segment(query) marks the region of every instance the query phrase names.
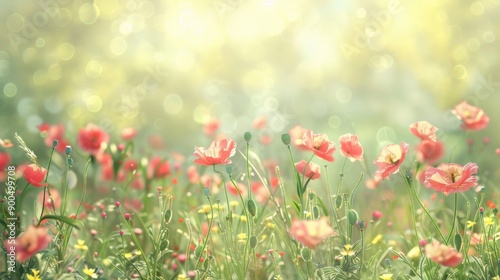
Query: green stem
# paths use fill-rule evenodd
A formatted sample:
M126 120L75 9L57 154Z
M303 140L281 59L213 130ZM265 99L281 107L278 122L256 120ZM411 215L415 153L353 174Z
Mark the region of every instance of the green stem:
M411 179L405 177L401 170L401 175L402 175L406 185L408 189L412 194L415 199L419 204L422 209L436 229L438 233L443 241L444 242L446 242L446 239L443 234L434 218L432 217L421 200L416 191Z
M229 174L229 178L231 182L237 191L241 201L243 205L245 215L247 219L247 238L245 244L243 258L243 262L244 266L243 271L244 269L244 275L246 275L248 267L246 267L247 263L246 259L247 257L248 248L251 235L251 228L250 223L252 222L251 219L252 219L249 213L244 200L239 189L234 181L231 174L230 176Z
M212 203L209 196L206 196L210 206L211 212L211 217L209 223L207 235L202 246L203 246L199 257L198 258L197 263L195 267L195 270L197 270L200 263L201 258L205 249L209 239L210 239L210 235L213 221L214 219L213 208ZM228 210L229 212L229 207Z
M411 180L405 176L402 171L400 173L403 178L404 181L408 191L410 207L411 214L410 215L412 218L412 223L415 234L416 242L414 243L418 243L418 233L416 223L416 213L414 204L413 199L413 195L412 188L408 181L408 180ZM422 250L419 245L421 256L422 254Z
M449 242L452 236L455 229L455 225L457 216L457 211L458 197L458 193L455 193L454 196L454 212L452 224L449 234L446 240L445 244L448 245Z

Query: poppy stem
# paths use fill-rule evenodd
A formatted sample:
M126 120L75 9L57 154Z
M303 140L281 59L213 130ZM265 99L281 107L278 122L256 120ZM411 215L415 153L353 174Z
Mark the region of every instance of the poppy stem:
M455 229L456 220L457 216L457 211L458 197L458 193L455 193L454 196L454 212L452 224L449 234L446 240L445 244L448 245L449 242L452 236Z

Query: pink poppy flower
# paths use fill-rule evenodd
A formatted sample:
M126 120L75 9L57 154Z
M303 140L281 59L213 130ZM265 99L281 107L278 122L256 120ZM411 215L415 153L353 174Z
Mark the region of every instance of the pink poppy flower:
M253 120L252 125L253 128L259 130L264 130L266 128L267 124L267 117L265 116L260 116Z
M422 140L427 140L436 141L436 137L435 132L439 129L437 128L426 121L419 121L415 123L410 125L410 132Z
M137 129L131 128L126 128L121 131L121 136L123 140L128 141L132 140L137 134Z
M195 146L194 156L195 156L194 162L201 165L206 165L206 166L222 164L230 164L232 160L228 159L235 154L236 150L236 144L234 140L228 139L224 139L217 141L213 141L208 149L201 147Z
M30 164L24 169L23 174L27 182L36 187L43 187L47 185L47 183L42 183L44 180L47 173L46 169L36 164Z
M291 144L293 145L300 150L308 150L308 148L307 147L303 145L303 137L305 132L308 131L308 130L298 125L294 127L289 131L289 134L291 138Z
M422 140L416 147L416 154L417 160L421 162L425 162L430 165L434 164L437 161L444 155L444 145L441 141L437 140L434 141L430 140Z
M290 233L293 237L295 239L305 246L311 249L315 249L317 245L323 241L326 238L333 235L334 231L332 227L328 224L326 218L322 218L318 220L297 220L293 221L290 229Z
M103 130L99 127L91 123L89 123L86 127L80 130L78 134L78 143L81 148L87 152L92 155L96 155L101 149L102 145L107 143L109 140L109 135Z
M425 179L424 184L427 188L431 188L440 192L444 192L446 196L450 193L463 192L478 185L478 178L472 175L478 172L478 165L474 163L468 163L462 167L461 165L453 163L449 164L443 163L436 168L432 167L428 168L425 174Z
M456 267L462 263L464 257L462 253L458 252L455 248L448 246L444 244L440 244L439 242L435 241L434 243L428 244L424 247L425 256L435 262L443 266L450 267Z
M375 174L375 176L379 175L381 179L389 177L389 175L394 174L398 172L401 164L402 164L409 149L409 145L403 141L400 145L391 144L382 149L382 150L377 158L374 162L378 167L378 169Z
M485 128L489 123L490 119L483 110L477 107L470 105L465 101L463 101L454 108L452 112L458 119L462 121L461 127L465 130L481 130Z
M18 262L24 262L37 253L42 250L48 247L49 243L52 241L52 237L48 233L46 228L40 227L36 227L30 224L25 232L15 239L6 239L4 245L8 251L15 251L15 256Z
M363 149L361 145L358 140L358 136L351 134L347 134L340 136L339 140L341 145L340 151L345 157L349 158L352 163L356 160L363 160Z
M48 193L47 191L45 194L45 202L44 199L44 191L41 191L38 195L38 201L40 204L44 203L45 208L49 209L54 210L52 203L54 204L55 209L59 209L59 208L61 204L61 199L60 194L57 190L52 188L50 191L51 198Z
M204 128L203 130L205 135L209 136L210 137L214 136L215 132L219 129L220 125L220 121L217 118L213 117L208 117L208 118L204 123Z
M196 166L192 165L190 165L187 169L187 171L186 171L189 183L194 184L198 184L200 181L200 176L196 168Z
M335 144L329 140L327 134L314 134L313 131L307 130L303 136L303 144L308 150L313 151L315 155L325 160L332 162L334 161L333 154L335 150Z
M304 175L304 177L309 178L313 180L320 178L320 166L312 162L307 163L305 160L303 160L295 164L296 169L299 173Z

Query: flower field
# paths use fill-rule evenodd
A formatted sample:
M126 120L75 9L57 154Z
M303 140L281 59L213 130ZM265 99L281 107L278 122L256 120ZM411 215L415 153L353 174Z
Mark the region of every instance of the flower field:
M46 148L33 150L22 133L0 140L0 189L4 195L0 205L0 227L3 231L0 270L0 279L367 279L500 279L500 232L498 208L498 166L491 166L500 156L500 147L483 134L485 127L499 125L488 113L464 100L448 111L462 124L451 138L445 130L430 123L423 116L419 122L407 124L410 137L376 147L362 144L368 141L353 132L339 135L334 131L313 131L297 123L272 138L254 137L268 125L266 117L257 118L243 135L224 135L219 133L220 121L214 118L206 121L200 132L205 138L190 155L164 147L160 139L143 135L140 128L126 128L115 136L96 124L89 123L73 135L66 133L64 125L43 123L37 127L39 136L29 141L42 143Z

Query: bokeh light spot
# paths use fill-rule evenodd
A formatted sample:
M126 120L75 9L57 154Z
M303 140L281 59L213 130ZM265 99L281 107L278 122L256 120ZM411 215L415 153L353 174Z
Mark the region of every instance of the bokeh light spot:
M467 49L463 46L458 46L454 48L453 53L453 57L456 59L454 60L463 61L468 59L468 54Z
M122 55L127 49L127 43L124 39L120 37L115 37L117 38L112 39L110 43L110 48L111 52L115 55Z
M483 38L485 42L490 43L494 42L496 37L495 38L495 34L491 31L488 31L483 34Z
M95 60L92 60L88 62L86 66L86 73L89 77L94 78L96 78L100 76L102 72L102 66L100 62Z
M101 110L102 106L102 101L100 97L96 95L92 95L87 98L86 103L87 109L91 112L95 113Z
M23 16L17 13L13 13L15 14L12 14L7 18L6 23L7 29L11 32L17 33L17 32L21 31L24 26L25 22Z
M476 51L478 50L480 46L480 42L477 39L473 38L469 40L468 39L467 45L467 49L471 51Z
M193 111L193 118L195 122L200 123L204 123L206 120L207 116L209 116L209 110L206 106L202 105L198 105Z
M278 106L279 106L279 102L276 98L272 97L270 97L265 100L265 106L267 110L272 111L277 110Z
M37 38L36 43L35 43L37 47L42 48L40 47L44 47L46 42L45 41L43 38Z
M155 7L152 2L148 1L141 1L139 5L139 13L143 16L147 18L153 16L155 11Z
M53 114L56 114L60 112L64 109L63 104L61 100L58 96L50 96L52 97L48 97L45 101L44 104L47 111Z
M363 8L358 8L356 11L356 16L359 18L365 18L367 14L366 10Z
M17 87L14 83L10 83L5 84L3 91L5 96L8 97L14 97L17 93Z
M339 128L341 124L341 120L338 116L334 115L330 116L330 117L328 121L328 123L330 127L336 129L334 128Z
M68 114L71 118L76 119L80 117L82 113L82 109L80 105L76 104L72 104L68 106L67 111Z
M34 133L38 133L38 126L43 123L43 121L41 117L37 115L30 115L26 120L26 126L30 132Z
M461 65L455 65L452 72L453 77L457 79L465 79L467 75L467 70L465 66Z
M392 128L388 127L381 127L377 132L376 137L377 141L380 146L384 146L390 144L394 144L396 140L397 140L395 131Z
M347 103L351 100L352 96L351 90L349 88L341 87L343 88L339 88L336 92L336 97L339 102L343 103Z
M40 86L46 84L47 80L48 80L48 76L46 72L47 71L41 70L37 70L33 75L33 82L38 86Z
M472 13L472 14L477 16L482 15L484 11L484 7L482 3L480 1L476 1L472 3L470 9Z
M59 64L52 64L48 69L48 77L52 80L59 80L61 77L62 76L61 67Z
M163 106L166 113L172 115L178 114L182 109L183 107L183 101L181 97L179 95L175 94L168 94L170 95L166 96L163 102Z
M60 59L65 60L71 60L73 57L75 53L75 50L72 44L68 43L63 43L59 45L57 49L57 53Z
M80 7L79 12L79 17L82 23L89 25L90 25L96 22L99 16L99 10L96 5L89 3L85 3Z

